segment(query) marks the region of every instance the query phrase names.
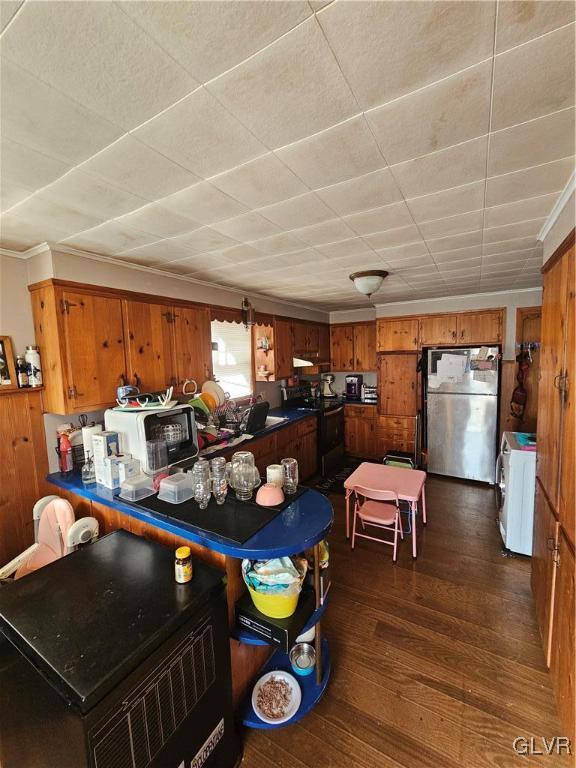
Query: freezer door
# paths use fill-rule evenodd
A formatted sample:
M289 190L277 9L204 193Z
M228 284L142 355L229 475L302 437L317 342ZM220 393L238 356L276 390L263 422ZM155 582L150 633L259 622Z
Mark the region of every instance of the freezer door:
M498 357L499 351L497 347L477 347L473 348L459 348L428 351L427 372L427 393L490 394L496 395L498 390Z
M428 472L461 478L493 483L496 454L497 396L489 395L429 394L427 406L428 450Z

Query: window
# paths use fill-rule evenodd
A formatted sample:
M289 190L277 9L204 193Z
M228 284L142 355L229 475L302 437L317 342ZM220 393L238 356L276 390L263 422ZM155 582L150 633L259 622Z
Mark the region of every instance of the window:
M214 347L212 352L213 370L215 378L223 389L234 399L251 396L252 392L252 355L251 332L241 323L212 320L211 325L211 336Z

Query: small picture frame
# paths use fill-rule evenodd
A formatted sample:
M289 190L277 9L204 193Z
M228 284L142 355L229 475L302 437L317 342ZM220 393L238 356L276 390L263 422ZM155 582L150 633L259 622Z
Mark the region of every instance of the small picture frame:
M11 338L8 336L0 336L0 391L13 390L17 390L18 386L16 370Z

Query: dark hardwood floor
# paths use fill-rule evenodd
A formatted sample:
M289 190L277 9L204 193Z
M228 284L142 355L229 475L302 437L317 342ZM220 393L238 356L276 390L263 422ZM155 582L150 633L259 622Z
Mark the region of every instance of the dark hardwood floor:
M543 755L527 757L515 754L511 745L516 737L537 737L536 746L544 753L541 737L562 736L536 624L530 588L530 561L526 558L501 556L501 541L496 529L493 491L487 487L430 477L427 484L428 526L418 525L419 558L413 562L409 540L403 541L397 565L392 565L390 548L360 539L353 554L344 535L344 496L331 495L337 521L330 538L333 578L331 601L323 622L323 631L330 639L334 670L326 694L315 710L298 724L274 731L244 730L246 768L362 767L453 768L572 765L573 758Z

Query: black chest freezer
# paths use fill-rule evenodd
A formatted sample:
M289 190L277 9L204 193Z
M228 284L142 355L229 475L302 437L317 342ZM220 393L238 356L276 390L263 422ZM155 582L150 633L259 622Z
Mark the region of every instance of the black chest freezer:
M195 561L193 581L178 585L174 579L174 552L120 529L12 584L0 587L0 766L7 768L230 768L240 762L241 752L233 721L227 613L222 575L216 570Z

